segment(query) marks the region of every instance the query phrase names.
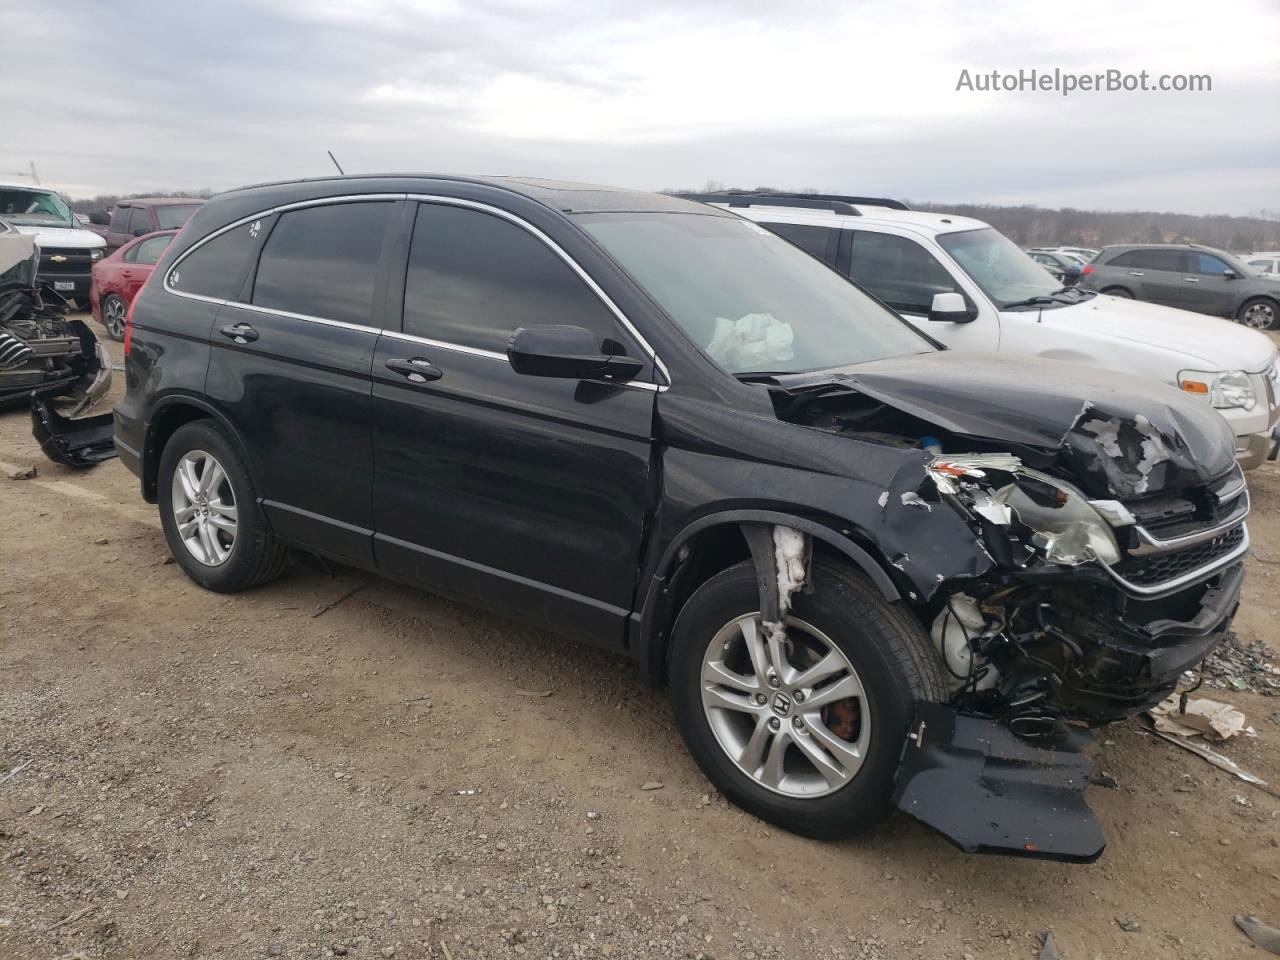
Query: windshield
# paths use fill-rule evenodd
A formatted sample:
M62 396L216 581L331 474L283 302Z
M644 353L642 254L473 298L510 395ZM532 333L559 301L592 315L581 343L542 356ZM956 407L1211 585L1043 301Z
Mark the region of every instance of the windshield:
M78 226L70 209L64 201L53 192L20 188L0 188L0 216L12 224L20 225L72 227Z
M989 227L976 230L939 234L937 241L1000 309L1034 297L1047 297L1059 292L1062 285L1039 264L998 231Z
M606 213L577 215L578 222L611 254L714 362L731 374L806 372L933 350L932 345L889 311L814 258L756 224L738 218L670 213Z
M159 225L158 229L176 229L182 227L198 208L200 204L174 204L172 205L155 205L154 210Z

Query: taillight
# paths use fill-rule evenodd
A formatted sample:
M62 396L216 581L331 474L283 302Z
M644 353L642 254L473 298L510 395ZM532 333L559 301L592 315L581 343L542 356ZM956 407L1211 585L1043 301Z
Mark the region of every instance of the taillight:
M123 338L123 352L125 357L128 357L130 353L133 330L133 320L134 308L141 291L140 289L132 301L126 314Z
M155 275L155 270L153 269L133 298L126 314L123 341L123 352L125 357L129 356L132 341L134 312L138 301Z
M1091 274L1094 272L1093 268L1091 264L1085 264L1081 271L1081 277L1086 276Z

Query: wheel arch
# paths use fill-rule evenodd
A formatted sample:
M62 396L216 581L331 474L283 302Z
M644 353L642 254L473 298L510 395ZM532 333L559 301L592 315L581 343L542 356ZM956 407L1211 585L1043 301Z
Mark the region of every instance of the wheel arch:
M147 424L144 441L142 472L143 497L149 502L155 503L158 496L158 481L159 465L165 446L176 431L188 423L204 419L212 420L225 430L252 469L252 462L242 441L234 427L216 408L202 399L184 394L172 396L158 402Z
M733 509L705 515L687 524L668 543L649 580L640 617L637 654L643 664L650 684L657 687L665 686L671 627L688 597L711 577L741 561L751 559L751 552L742 528L744 524L787 525L813 538L815 552L837 557L851 564L869 578L887 602L899 600L903 596L880 561L849 534L816 520L780 511L764 509Z

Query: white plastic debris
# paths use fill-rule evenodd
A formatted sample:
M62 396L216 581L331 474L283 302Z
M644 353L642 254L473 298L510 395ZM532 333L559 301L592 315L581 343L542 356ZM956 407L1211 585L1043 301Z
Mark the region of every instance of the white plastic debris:
M790 324L779 320L769 313L752 313L735 320L718 317L707 352L713 360L731 370L770 370L776 363L788 362L794 358L794 333Z
M791 595L803 586L806 578L805 559L806 538L804 534L790 527L775 525L773 531L778 581L779 621L784 620L790 608Z

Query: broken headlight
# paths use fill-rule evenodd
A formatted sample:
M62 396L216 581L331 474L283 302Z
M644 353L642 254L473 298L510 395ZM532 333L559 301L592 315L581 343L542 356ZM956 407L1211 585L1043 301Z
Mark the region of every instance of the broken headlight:
M1207 396L1215 409L1229 409L1238 408L1250 412L1256 405L1256 394L1249 374L1240 370L1216 372L1188 371L1179 372L1178 384L1186 392Z
M1030 471L1024 471L1011 483L994 492L991 499L1011 507L1020 522L1032 530L1032 544L1043 550L1049 562L1076 565L1097 559L1107 564L1117 563L1120 558L1120 550L1109 524L1078 491L1047 476Z

